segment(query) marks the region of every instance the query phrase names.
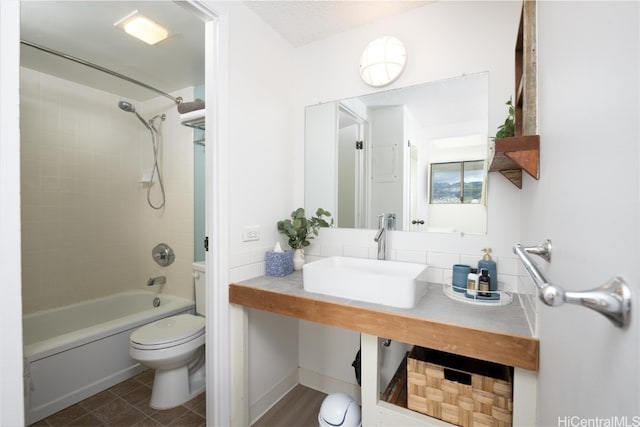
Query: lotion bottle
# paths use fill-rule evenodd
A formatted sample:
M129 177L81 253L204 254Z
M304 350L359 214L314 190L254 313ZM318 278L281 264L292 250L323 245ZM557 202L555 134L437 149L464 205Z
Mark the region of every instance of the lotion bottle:
M489 276L489 283L490 291L497 291L498 285L497 267L496 262L492 260L491 255L491 248L485 248L481 250L484 251L483 259L478 262L478 271L482 271L482 269L487 269Z
M477 294L479 279L477 272L478 270L473 267L467 277L467 289L464 295L469 298L476 298Z

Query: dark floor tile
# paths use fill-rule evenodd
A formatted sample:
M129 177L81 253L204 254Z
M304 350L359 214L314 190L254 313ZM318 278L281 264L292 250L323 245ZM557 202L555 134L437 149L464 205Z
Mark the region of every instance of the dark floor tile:
M125 401L134 406L138 403L142 401L146 401L150 398L151 394L151 388L145 385L140 385L140 386L121 396Z
M200 415L205 418L206 418L206 400L205 402L201 402L201 403L189 409L193 412Z
M187 407L188 409L192 409L199 406L203 403L207 404L206 403L206 392L204 392L183 404L183 406Z
M90 412L94 410L118 398L118 397L109 390L105 390L82 401L78 404Z
M169 423L168 425L174 427L194 427L205 426L206 422L205 418L193 412L189 411L189 412Z
M147 369L134 377L136 380L146 385L151 386L153 383L155 372L155 371L151 369Z
M110 426L130 427L146 418L144 414L134 408L130 406L125 411L115 418L110 422Z
M113 421L124 413L131 410L136 410L122 399L118 398L96 409L91 413L94 415L107 425L111 425Z
M179 406L174 408L163 410L156 410L156 412L150 415L154 419L158 421L164 425L167 425L176 419L188 412L188 409L182 406Z
M97 427L106 426L106 424L94 415L89 413L76 419L67 425L70 427Z
M134 427L164 427L160 422L150 417L146 417L140 421L133 426Z
M151 416L159 411L155 409L150 407L149 402L150 404L150 395L133 406L137 409L145 414L145 415L150 416Z
M113 386L109 390L118 396L122 396L130 392L134 389L140 386L140 382L138 382L134 377Z
M71 422L80 417L85 415L89 412L80 405L76 404L60 411L46 418L46 422L51 426L68 426Z
M147 370L131 378L118 384L109 389L90 397L74 405L33 424L31 427L70 427L74 426L85 427L119 426L128 427L163 427L167 426L184 427L206 426L206 394L203 393L181 406L165 410L152 409L149 405L151 395L154 371Z

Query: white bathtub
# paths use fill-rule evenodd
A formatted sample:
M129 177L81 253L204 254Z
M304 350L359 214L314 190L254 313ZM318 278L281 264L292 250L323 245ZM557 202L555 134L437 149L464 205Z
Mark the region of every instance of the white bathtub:
M63 307L36 312L23 317L25 399L26 425L30 424L69 406L139 373L143 368L129 356L129 338L132 332L140 326L158 319L180 313L193 312L194 306L193 301L178 297L144 290L120 293ZM161 303L159 307L153 307L153 299L159 296Z

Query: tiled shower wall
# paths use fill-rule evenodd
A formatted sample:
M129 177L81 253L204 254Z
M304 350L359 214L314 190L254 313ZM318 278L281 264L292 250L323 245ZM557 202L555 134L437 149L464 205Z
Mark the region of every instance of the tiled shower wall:
M117 106L118 101L124 98L21 67L21 173L23 313L60 306L125 290L146 288L148 276L167 275L167 285L155 290L192 298L191 264L193 257L193 156L190 129L180 126L178 116L170 101L149 101L145 105L135 104L138 111L147 119L166 108L168 118L162 125L163 138L161 167L164 173L167 202L165 210L154 211L146 203L146 186L138 182L143 170L152 168L152 152L149 132L132 114L121 111ZM176 263L163 269L151 259L151 248L162 241L168 244L176 251ZM184 95L187 100L192 93L189 89Z

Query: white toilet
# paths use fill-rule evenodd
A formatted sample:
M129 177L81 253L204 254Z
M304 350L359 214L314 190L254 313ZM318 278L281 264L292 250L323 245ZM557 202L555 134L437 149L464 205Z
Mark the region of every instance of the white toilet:
M205 340L205 308L204 303L205 275L204 262L193 263L195 287L196 315L182 314L169 317L145 325L133 332L130 338L130 356L143 365L155 369L155 374L150 404L153 409L166 409L178 406L198 395L205 390L205 354L204 350Z

